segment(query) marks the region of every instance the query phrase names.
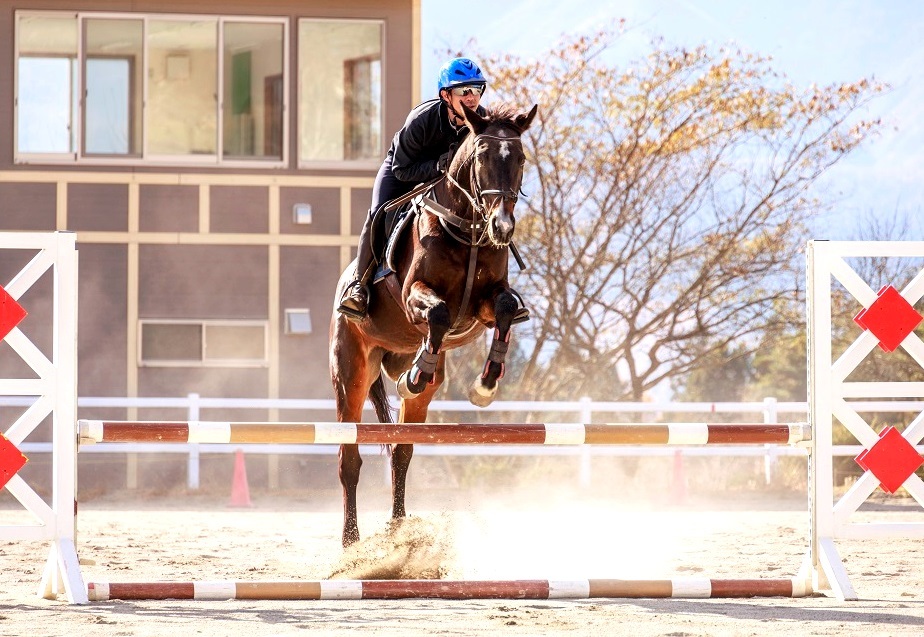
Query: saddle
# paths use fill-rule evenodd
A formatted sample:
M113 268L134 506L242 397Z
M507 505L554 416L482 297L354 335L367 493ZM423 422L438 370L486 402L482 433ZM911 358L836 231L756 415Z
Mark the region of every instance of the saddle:
M410 222L423 210L423 201L426 194L422 192L399 206L389 209L387 205L380 213L384 217L383 222L382 234L385 238L384 246L374 254L378 266L373 279L373 283L377 283L395 271L394 256L395 246L410 226Z
M373 253L378 266L374 280L376 282L395 270L393 257L397 243L410 225L410 221L425 210L436 215L444 230L461 242L472 245L468 238L473 228L477 229L481 226L461 218L435 201L432 196L432 187L426 188L422 187L383 206L374 224L381 224L383 228L373 226L373 234L377 237L385 237L384 246L380 238L373 241Z

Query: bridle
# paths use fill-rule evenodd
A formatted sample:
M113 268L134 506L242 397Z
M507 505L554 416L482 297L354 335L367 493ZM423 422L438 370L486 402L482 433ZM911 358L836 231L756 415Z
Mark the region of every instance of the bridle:
M462 165L470 164L469 175L469 187L467 188L461 184L447 171L445 176L447 181L464 195L469 202L475 214L471 227L472 235L470 240L472 245L485 245L489 244L488 235L488 227L489 217L486 206L483 202L485 196L496 196L502 201L508 201L515 205L518 200L518 191L514 190L492 189L483 189L479 182L477 172L474 165L474 160L478 142L483 139L490 139L508 142L515 142L522 145L521 137L504 137L482 133L472 137L470 153L462 160ZM475 236L479 230L480 234Z

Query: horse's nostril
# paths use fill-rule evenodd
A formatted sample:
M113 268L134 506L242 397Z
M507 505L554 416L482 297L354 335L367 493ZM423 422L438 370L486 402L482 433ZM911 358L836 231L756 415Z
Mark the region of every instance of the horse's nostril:
M512 219L506 219L498 217L494 217L491 221L491 231L492 237L497 244L508 244L512 238L515 225Z

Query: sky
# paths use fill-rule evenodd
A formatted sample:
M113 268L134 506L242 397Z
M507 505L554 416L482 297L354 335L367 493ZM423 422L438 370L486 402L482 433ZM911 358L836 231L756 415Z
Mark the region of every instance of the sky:
M616 51L616 64L636 60L648 51L652 37L663 37L667 45L687 46L732 44L749 52L771 56L774 69L786 75L797 87L855 81L867 76L892 85L890 93L874 101L865 116L883 118L882 134L835 166L824 179L825 192L837 200L834 216L846 223L826 223L813 231L816 239L859 239L864 217L903 214L919 222L924 213L924 0L780 0L756 2L749 0L580 0L573 2L542 0L469 0L463 3L449 3L444 0L422 0L422 41L421 96L434 94L436 78L446 47L461 48L473 38L480 50L537 58L567 34L591 33L615 19L626 18L627 32ZM924 240L924 223L917 223L914 236L889 238Z

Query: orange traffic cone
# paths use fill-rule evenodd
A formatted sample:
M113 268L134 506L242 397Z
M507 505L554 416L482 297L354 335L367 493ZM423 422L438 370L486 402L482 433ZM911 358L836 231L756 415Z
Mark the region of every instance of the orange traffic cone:
M246 468L243 451L238 449L235 455L235 463L232 484L232 491L230 501L228 506L235 507L251 507L252 505L250 498L248 482L246 472Z

